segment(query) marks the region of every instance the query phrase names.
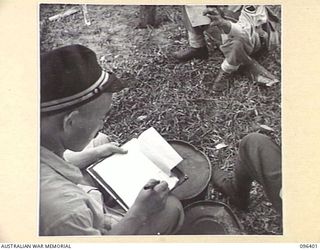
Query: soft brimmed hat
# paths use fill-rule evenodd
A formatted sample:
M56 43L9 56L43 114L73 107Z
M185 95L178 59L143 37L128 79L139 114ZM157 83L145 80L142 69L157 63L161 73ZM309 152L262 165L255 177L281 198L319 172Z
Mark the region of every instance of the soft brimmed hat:
M127 86L118 79L114 74L104 71L97 62L96 54L90 49L81 45L71 45L56 49L41 55L40 69L41 81L41 113L45 113L60 112L83 104L90 101L105 92L115 93L127 87Z

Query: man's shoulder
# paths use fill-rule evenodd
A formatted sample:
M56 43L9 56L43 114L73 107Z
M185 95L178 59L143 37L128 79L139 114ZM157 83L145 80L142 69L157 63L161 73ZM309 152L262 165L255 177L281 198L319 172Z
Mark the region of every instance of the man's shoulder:
M56 176L52 179L49 175L48 178L43 178L41 182L40 191L40 233L44 235L67 235L74 234L78 235L87 234L100 234L100 231L94 228L93 226L100 228L100 226L94 224L93 218L100 218L96 221L102 221L103 217L102 208L100 216L88 196L80 187L68 180L64 180L62 176Z
M85 194L81 188L76 184L69 180L65 177L58 173L53 169L46 165L43 165L40 171L40 196L46 201L50 200L50 202L54 202L56 199L58 203L62 203L70 199L85 199Z
M83 203L81 208L73 209L71 208L73 207L65 206L60 209L57 209L57 206L53 206L53 209L45 211L45 213L40 213L40 235L76 235L97 234L101 234L101 231L98 229L93 227L94 223L92 220L93 215L91 210L87 206L86 208Z
M40 182L51 180L51 182L55 180L64 182L66 180L70 181L76 184L82 182L83 176L79 168L69 163L63 158L58 156L49 150L41 146L40 157Z
M56 173L51 169L49 167L41 177L40 182L40 214L41 222L45 224L53 224L57 220L64 221L60 218L72 217L72 215L79 213L83 213L88 210L87 203L88 205L88 198L81 188L57 173Z

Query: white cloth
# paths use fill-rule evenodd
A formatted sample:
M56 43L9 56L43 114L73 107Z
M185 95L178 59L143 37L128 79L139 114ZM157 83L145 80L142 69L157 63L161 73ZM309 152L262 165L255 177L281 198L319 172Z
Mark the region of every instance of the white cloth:
M262 30L262 24L267 23L268 19L268 14L266 10L265 6L261 5L255 6L255 11L249 11L246 5L242 10L237 23L231 23L231 29L228 35L234 37L241 37L245 39L249 43L252 48L260 48L260 36L267 36L266 32Z

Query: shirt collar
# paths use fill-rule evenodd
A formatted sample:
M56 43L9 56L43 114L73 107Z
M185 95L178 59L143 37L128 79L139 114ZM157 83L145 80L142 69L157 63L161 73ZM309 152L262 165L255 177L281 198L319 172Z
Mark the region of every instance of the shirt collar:
M40 152L40 161L54 170L63 176L71 181L76 184L79 184L83 178L83 176L79 168L67 162L62 158L61 158L55 154L53 152L42 146L41 145Z

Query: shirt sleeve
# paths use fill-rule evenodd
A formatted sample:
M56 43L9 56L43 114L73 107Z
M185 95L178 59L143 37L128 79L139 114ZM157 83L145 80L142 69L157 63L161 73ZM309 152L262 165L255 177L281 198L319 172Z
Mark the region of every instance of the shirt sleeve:
M46 230L45 235L67 236L68 235L101 235L102 231L93 227L92 218L92 214L89 209L86 211L73 213L65 216L55 221L55 223L53 224Z
M242 27L239 23L235 23L231 22L231 29L228 35L232 36L239 37L243 36L244 32Z

